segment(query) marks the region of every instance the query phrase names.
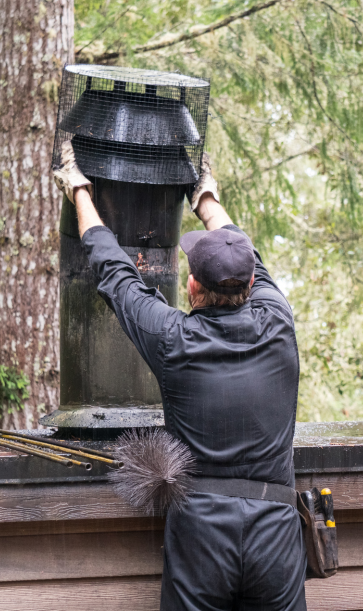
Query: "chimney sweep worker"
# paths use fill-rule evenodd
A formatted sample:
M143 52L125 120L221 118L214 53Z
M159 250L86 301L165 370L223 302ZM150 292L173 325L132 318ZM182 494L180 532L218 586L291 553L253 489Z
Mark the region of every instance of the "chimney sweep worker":
M168 513L165 534L161 611L306 611L304 586L306 567L306 555L294 488L293 443L298 389L299 364L292 312L286 299L271 278L249 237L233 223L221 205L207 155L203 157L202 172L191 199L193 210L203 222L206 230L190 232L182 236L180 243L189 260L188 297L192 310L189 315L169 306L160 291L145 286L138 271L111 231L103 225L88 192L93 188L77 167L71 143L64 142L61 169L54 172L56 183L77 208L80 235L91 265L98 279L98 291L115 313L124 331L133 342L155 375L160 385L167 431L187 445L196 459L198 471L194 493L181 511Z

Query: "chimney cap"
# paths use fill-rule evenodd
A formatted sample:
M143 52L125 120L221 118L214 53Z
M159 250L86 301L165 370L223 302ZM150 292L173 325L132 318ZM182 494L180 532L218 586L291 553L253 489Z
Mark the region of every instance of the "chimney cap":
M79 64L65 66L60 90L58 115L52 162L53 169L60 167L62 142L72 140L79 169L87 176L102 178L118 181L157 184L193 184L198 180L206 133L210 87L209 80L181 74L123 67Z

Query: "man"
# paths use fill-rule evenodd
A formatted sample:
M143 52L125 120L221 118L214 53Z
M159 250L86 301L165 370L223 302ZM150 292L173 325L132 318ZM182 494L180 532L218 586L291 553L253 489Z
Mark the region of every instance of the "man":
M76 205L81 237L92 267L99 280L98 291L115 313L122 327L153 371L160 385L167 430L188 445L197 462L199 474L194 494L181 512L168 514L165 532L165 547L161 611L281 611L304 611L306 607L304 589L306 561L299 516L295 505L292 448L298 388L299 364L292 312L286 300L272 280L247 235L234 225L221 204L207 158L203 160L201 176L192 196L192 208L204 224L206 231L186 233L180 240L189 262L188 297L193 309L189 315L168 306L163 296L155 289L146 288L135 266L118 244L112 232L103 225L87 190L93 188L77 168L71 143L65 143L63 150L63 167L54 173L57 184Z

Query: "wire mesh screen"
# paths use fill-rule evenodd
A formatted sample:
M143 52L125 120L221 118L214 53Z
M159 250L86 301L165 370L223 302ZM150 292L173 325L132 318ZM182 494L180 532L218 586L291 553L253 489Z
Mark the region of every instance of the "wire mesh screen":
M188 184L195 183L199 175L206 131L210 86L209 81L178 74L127 68L90 65L69 65L64 67L52 164L54 168L59 167L61 160L61 145L66 140L71 140L79 167L87 176L100 177L121 181L160 184Z

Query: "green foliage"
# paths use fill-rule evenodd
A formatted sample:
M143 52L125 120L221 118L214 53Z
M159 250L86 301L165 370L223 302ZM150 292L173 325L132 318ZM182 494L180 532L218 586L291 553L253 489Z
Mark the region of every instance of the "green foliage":
M363 85L363 14L358 0L282 0L276 5L195 38L149 52L141 52L136 48L152 41L170 42L176 34L187 34L260 3L252 0L242 3L234 0L134 0L132 5L126 0L76 0L76 30L77 60L119 64L163 70L179 71L212 78L208 140L223 203L234 221L250 234L272 273L286 293L294 309L301 360L301 377L298 418L305 420L363 418L362 384L363 306L363 108L361 100ZM183 229L200 228L200 221L185 213ZM181 256L181 277L185 282L187 267ZM180 293L182 307L188 308L183 286Z
M318 420L363 419L363 362L362 358L363 350L363 288L361 274L363 240L349 231L344 233L345 220L341 218L340 232L336 232L332 222L329 231L307 235L303 233L293 239L278 239L268 258L270 271L288 297L293 307L300 355L301 368L298 416L299 420ZM320 214L328 214L328 210L321 210Z
M6 411L10 414L16 409L18 411L24 408L24 402L29 396L27 389L30 382L26 375L22 371L18 371L15 367L8 367L0 364L0 414Z

